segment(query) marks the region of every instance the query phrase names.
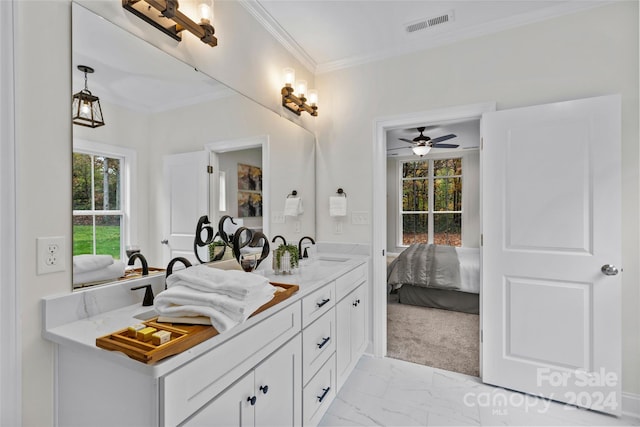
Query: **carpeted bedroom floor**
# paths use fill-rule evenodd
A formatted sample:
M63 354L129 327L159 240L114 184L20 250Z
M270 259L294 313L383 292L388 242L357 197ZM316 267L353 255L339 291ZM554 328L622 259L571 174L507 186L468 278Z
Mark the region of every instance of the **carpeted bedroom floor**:
M479 315L409 305L398 303L397 293L388 296L387 313L387 356L393 358L474 376L479 376Z

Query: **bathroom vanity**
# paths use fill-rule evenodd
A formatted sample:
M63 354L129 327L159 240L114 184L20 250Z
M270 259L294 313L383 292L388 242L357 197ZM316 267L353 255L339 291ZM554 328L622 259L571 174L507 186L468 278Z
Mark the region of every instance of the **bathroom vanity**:
M278 425L316 426L367 346L367 297L369 290L369 262L366 256L319 256L315 260L305 262L295 274L287 275L266 274L270 281L300 285L299 291L284 301L260 313L234 328L211 338L179 354L149 365L130 358L119 352L109 351L96 347L94 339L153 316L151 309L129 299L141 296L128 290L137 283L119 284L43 299L44 337L56 343L56 396L58 425L106 426L123 425L147 426ZM158 292L164 288L163 280L156 279L151 286Z

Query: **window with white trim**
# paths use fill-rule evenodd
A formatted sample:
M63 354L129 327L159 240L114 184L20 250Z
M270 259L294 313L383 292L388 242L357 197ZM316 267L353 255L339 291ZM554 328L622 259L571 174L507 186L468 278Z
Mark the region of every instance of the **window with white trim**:
M130 170L135 161L135 152L129 149L84 141L75 141L73 155L72 199L73 207L73 255L90 254L104 254L111 255L116 259L125 259L124 250L129 232L129 204L131 183Z
M408 246L415 243L429 243L454 246L462 246L462 158L449 158L447 159L427 159L415 161L399 161L401 177L400 184L399 246Z

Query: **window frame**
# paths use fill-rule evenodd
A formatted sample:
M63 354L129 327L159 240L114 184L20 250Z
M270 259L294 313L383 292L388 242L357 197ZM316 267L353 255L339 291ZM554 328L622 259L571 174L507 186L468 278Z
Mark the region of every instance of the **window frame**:
M136 190L137 154L135 150L129 148L102 143L76 138L74 138L73 145L73 153L77 153L114 158L119 158L121 162L121 205L119 210L109 210L107 211L95 209L91 210L72 210L72 217L83 215L91 215L95 216L104 215L121 215L122 221L121 225L120 248L120 260L126 260L125 251L127 245L132 244L138 244L137 239L137 218L134 200L136 200Z
M461 218L461 247L464 233L464 174L464 169L465 157L460 153L454 154L449 152L431 155L418 159L414 157L396 159L398 183L397 188L398 196L397 205L396 238L396 246L400 248L406 248L410 246L403 243L403 215L408 214L428 214L427 224L428 228L427 233L427 243L434 244L434 215L443 214L460 214ZM434 211L434 207L435 199L434 194L435 180L442 178L460 178L461 186L461 209L458 211ZM427 181L428 189L428 199L427 204L430 210L424 211L403 211L403 182L411 180L423 180ZM457 175L434 176L434 162L440 160L448 160L450 159L460 159L461 165L461 173ZM407 163L420 162L418 161L428 162L428 173L426 178L411 178L407 179L403 178L403 165Z

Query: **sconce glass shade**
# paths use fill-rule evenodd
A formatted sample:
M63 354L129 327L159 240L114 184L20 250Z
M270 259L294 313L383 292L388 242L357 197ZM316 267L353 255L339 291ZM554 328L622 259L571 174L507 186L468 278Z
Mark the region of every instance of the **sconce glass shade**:
M198 0L197 3L198 17L201 23L207 24L211 24L214 19L214 4L213 0Z
M296 95L299 97L303 97L306 95L307 91L307 82L304 80L300 80L296 82Z
M317 106L318 100L318 91L314 89L310 89L308 92L308 97L309 105L313 106Z
M419 145L412 148L413 153L421 157L422 157L427 154L428 154L431 149L431 147L426 145Z
M72 110L72 123L79 125L94 128L105 125L101 108L100 102L98 97L93 95L87 88L87 73L93 73L94 71L91 67L80 65L77 68L84 72L85 76L85 87L79 92L73 95Z
M295 81L295 70L292 68L284 68L283 70L283 74L284 86L287 87L292 87Z

